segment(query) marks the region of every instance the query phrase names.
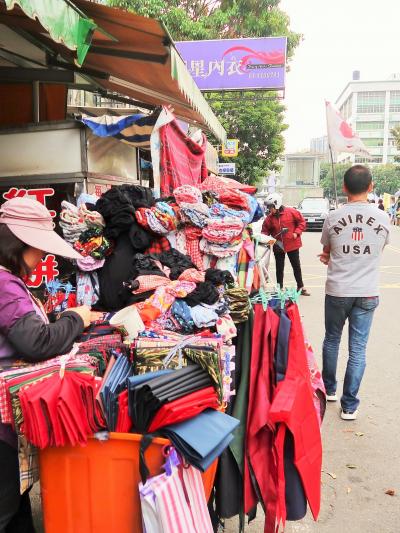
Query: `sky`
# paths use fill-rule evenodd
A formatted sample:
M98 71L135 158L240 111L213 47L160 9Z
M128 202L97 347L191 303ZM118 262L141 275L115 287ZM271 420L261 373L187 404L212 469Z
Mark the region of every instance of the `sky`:
M359 70L363 81L386 79L393 73L400 73L400 2L396 0L281 0L280 6L290 17L292 30L303 34L303 40L298 47L290 64L290 71L287 75L285 97L284 103L287 109L285 122L290 126L285 134L286 142L286 153L309 148L310 138L326 135L325 109L324 100L330 100L334 103L351 78L353 70Z

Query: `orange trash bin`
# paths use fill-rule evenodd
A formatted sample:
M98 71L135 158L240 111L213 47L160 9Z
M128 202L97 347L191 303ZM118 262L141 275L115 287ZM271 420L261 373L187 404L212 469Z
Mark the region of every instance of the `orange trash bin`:
M139 465L139 451L142 435L134 434L110 433L109 441L100 441L91 437L86 447L76 447L48 448L39 452L40 477L44 525L45 533L142 533L142 524L138 484L140 480ZM145 457L151 476L159 474L164 460L161 448L170 442L157 437L146 451ZM210 496L214 481L218 460L202 475L207 501Z

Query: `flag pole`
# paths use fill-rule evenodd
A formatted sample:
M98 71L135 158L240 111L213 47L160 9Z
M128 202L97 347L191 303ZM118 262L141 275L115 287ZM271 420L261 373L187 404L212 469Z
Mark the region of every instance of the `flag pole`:
M331 159L332 171L334 186L335 196L335 200L336 208L338 208L338 195L337 184L335 168L335 164L334 162L332 149L330 143L329 144L330 157Z

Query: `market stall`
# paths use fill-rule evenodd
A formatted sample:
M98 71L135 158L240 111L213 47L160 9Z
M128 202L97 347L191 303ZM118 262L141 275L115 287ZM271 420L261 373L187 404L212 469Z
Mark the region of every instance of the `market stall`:
M45 533L95 532L211 532L225 519L236 515L254 517L258 502L265 508L267 533L283 522L304 517L308 502L315 518L319 513L321 458L320 426L325 405L323 385L311 349L304 338L295 291L275 291L269 286L264 253L256 251L264 243L252 234L251 225L263 215L251 189L233 180L208 175L216 156L209 157L205 130L223 141L226 134L188 74L164 27L158 22L86 1L13 2L0 0L0 26L3 46L0 51L0 91L9 104L0 113L3 156L0 174L3 199L30 196L49 207L57 230L81 257L68 265L61 278L55 257L48 254L30 280L34 287L46 280L45 312L54 320L70 308L86 304L99 313L69 352L34 364L17 358L0 360L0 423L13 428L18 436L21 494L40 477ZM149 111L114 131L119 118L92 120L80 112L79 121L65 122L67 88L90 90ZM137 153L132 138L151 152L155 187L146 187L137 177ZM192 135L181 123L203 129ZM144 125L146 132L128 129Z
M39 450L45 532L136 531L177 531L176 524L182 522L183 531L212 532L212 523L206 502L211 495L214 522L245 513L252 517L259 502L266 512L266 531L275 531L275 525L304 517L308 502L315 518L319 513L321 458L320 426L324 409L324 388L311 350L304 338L295 291L260 290L256 265L245 264L243 253L254 258L254 245L249 224L261 216L255 197L240 191L241 185L232 181L227 191L225 181L214 178L200 182L200 186L180 185L169 198L155 199L150 188L130 185L116 186L98 198L84 194L75 204L64 200L59 223L65 239L81 256L68 283L54 281L47 286L46 312L57 314L82 303L102 311L98 321L87 330L70 353L39 364L1 362L0 386L5 398L0 421L13 424L19 435L21 452L33 458L35 449ZM193 498L174 513L164 498L168 486L175 501L179 494L194 490ZM25 488L37 475L33 461L21 479ZM164 528L156 530L154 520ZM160 466L166 461L165 474Z

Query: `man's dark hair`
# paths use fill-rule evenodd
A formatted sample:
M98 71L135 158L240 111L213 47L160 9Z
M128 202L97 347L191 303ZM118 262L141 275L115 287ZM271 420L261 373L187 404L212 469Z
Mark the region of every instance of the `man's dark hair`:
M24 243L13 234L6 224L0 224L0 265L9 270L13 274L19 277L23 277L30 274L30 270L23 257L24 252L30 247Z
M372 181L372 176L369 168L363 165L354 165L345 172L344 177L344 183L346 188L349 193L354 195L363 193L368 191L370 185Z

